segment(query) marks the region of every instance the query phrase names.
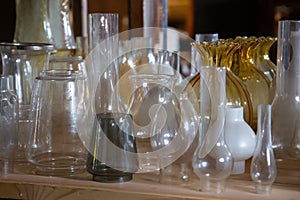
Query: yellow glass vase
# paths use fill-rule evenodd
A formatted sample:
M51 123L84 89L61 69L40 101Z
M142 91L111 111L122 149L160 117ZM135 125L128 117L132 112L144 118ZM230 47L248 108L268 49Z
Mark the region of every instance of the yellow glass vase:
M259 44L253 49L254 61L254 66L260 71L265 74L265 75L270 81L271 82L269 94L269 103L273 103L272 102L274 98L276 85L276 73L277 69L276 65L272 62L269 56L271 46L277 41L277 37L259 37L258 40Z
M195 42L191 44L197 51L200 55L202 64L204 66L226 66L226 97L227 105L238 105L244 107L244 119L248 124L252 125L253 119L253 111L250 96L245 85L241 81L230 69L234 53L241 47L238 43L234 42L230 39L225 40L220 38L217 42ZM197 96L199 96L199 73L190 82L192 85Z
M230 68L240 79L245 85L250 95L251 100L253 109L253 122L250 126L256 131L257 123L257 110L259 104L269 104L269 91L271 82L264 73L257 69L254 65L254 57L253 53L255 48L259 45L259 40L255 37L238 37L233 40L241 45L239 51L235 51L233 62Z

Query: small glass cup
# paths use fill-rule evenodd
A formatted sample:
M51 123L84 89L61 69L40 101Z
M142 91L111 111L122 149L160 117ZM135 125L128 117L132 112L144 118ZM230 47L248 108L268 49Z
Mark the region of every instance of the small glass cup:
M86 171L85 170L86 159L87 153L84 144L81 140L77 132L76 123L79 116L77 109L81 104L86 95L86 88L85 86L86 80L81 71L61 70L48 70L42 72L35 80L32 96L31 113L31 120L28 144L26 151L27 160L35 166L34 174L56 176L67 176Z

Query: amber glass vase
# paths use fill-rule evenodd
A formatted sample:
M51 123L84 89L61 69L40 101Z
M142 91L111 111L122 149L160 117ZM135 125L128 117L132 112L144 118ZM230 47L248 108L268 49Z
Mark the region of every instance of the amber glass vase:
M253 112L250 96L245 86L237 76L232 72L230 68L232 61L234 53L240 48L240 44L237 43L230 39L220 39L215 42L196 42L192 44L201 57L203 67L204 66L226 66L226 97L227 105L238 105L244 107L244 118L247 123L251 125L253 118L252 112ZM192 84L195 89L196 96L199 96L199 75L193 78L190 83Z
M276 66L271 60L269 56L271 46L277 41L277 37L259 37L258 40L258 45L253 49L253 53L254 57L253 59L255 68L264 73L264 74L269 80L271 82L269 94L269 102L270 104L273 100L275 94L276 82L276 70L277 72Z
M253 123L249 125L256 131L257 123L257 109L259 104L267 104L269 101L269 97L270 81L264 73L257 69L254 65L254 57L253 53L255 48L259 45L259 40L255 37L238 37L233 40L240 44L240 49L235 52L234 58L230 68L240 79L245 85L250 95L253 111Z

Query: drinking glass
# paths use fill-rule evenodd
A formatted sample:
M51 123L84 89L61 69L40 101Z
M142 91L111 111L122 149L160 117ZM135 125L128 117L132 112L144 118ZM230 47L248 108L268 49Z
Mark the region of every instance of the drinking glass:
M61 70L44 70L35 80L32 96L29 135L26 151L27 160L35 166L34 174L57 176L69 176L77 173L84 172L86 163L86 157L87 153L83 143L78 134L77 130L76 123L81 114L77 112L77 108L81 106L84 98L88 96L86 88L86 79L81 71Z

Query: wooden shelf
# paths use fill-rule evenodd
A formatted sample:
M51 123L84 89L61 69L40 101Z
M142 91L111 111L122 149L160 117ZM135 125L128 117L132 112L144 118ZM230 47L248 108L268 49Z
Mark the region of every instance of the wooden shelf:
M226 182L226 191L221 194L213 194L198 191L199 181L198 177L193 177L191 182L183 184L177 181L172 184L162 184L158 183L158 174L135 174L133 180L125 183L102 183L91 181L91 176L87 173L72 178L50 177L33 175L19 171L9 175L0 177L0 198L40 200L42 199L51 200L74 200L78 199L83 200L102 199L117 200L154 200L158 199L169 200L193 199L210 200L208 199L217 200L233 200L237 199L254 200L266 199L279 200L285 199L294 200L299 199L300 193L300 167L299 162L285 164L281 167L289 166L289 168L278 169L278 175L276 181L273 185L272 195L267 196L254 193L254 183L252 182L248 173L240 175L231 175Z

